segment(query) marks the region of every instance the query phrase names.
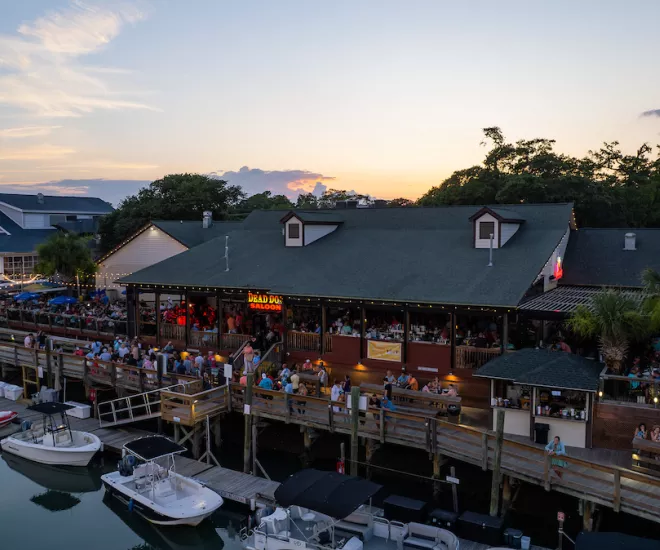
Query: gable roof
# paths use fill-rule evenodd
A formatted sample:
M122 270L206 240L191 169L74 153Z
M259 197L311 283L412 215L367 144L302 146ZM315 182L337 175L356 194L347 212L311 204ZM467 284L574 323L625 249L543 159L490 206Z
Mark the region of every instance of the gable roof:
M281 232L281 211L253 211L240 229L230 234L229 272L224 269L224 240L214 239L188 251L121 279L121 283L268 290L276 294L446 304L515 307L541 270L567 230L572 210L572 204L525 205L506 207L528 219L524 229L516 232L505 248L494 250L494 266L487 267L489 250L474 248L470 215L474 210L473 206L426 208L357 209L343 211L341 215L344 221L337 230L305 247L286 247ZM183 270L180 265L194 265L195 269Z
M36 247L54 234L55 229L23 229L15 222L8 217L4 213L0 212L0 226L11 234L0 233L0 253L28 253L36 251Z
M283 223L287 221L292 217L296 217L303 222L307 224L339 224L343 222L343 218L340 213L324 211L307 211L300 210L296 211L291 211L282 218L281 222Z
M43 195L44 201L40 204L36 195L0 193L0 201L20 210L27 212L79 213L84 214L105 214L113 211L113 207L108 203L96 197L75 196L57 196Z
M542 349L524 348L518 351L506 353L491 360L479 369L473 376L489 378L510 380L519 384L596 392L599 384L600 374L604 365L571 353Z
M562 285L642 287L642 273L647 267L660 271L660 229L632 229L628 228L600 229L586 228L571 232L563 263L563 277L558 283ZM624 250L624 235L631 232L636 234L636 250Z
M489 214L496 218L499 221L505 223L524 223L525 219L521 213L511 209L496 207L484 206L475 213L469 218L470 221L474 221L485 214Z
M203 228L201 221L153 220L151 223L188 248L192 248L213 239L227 234L241 228L243 221L213 221L212 227Z

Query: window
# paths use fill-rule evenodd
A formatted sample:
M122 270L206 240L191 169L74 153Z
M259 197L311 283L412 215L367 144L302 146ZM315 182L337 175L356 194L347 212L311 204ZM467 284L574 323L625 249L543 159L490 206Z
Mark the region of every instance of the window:
M489 240L491 234L495 235L495 222L479 222L479 239Z
M66 219L67 222L73 222L77 221L78 217L77 215L66 215L65 219Z
M10 275L19 276L23 274L32 274L34 267L38 262L38 256L29 255L27 256L4 256L4 275Z
M291 239L299 239L300 237L300 224L296 223L290 223L288 226L288 238Z

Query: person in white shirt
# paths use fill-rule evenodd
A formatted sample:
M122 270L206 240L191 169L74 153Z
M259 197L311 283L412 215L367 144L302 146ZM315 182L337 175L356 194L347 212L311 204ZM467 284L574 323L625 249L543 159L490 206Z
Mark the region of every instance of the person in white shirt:
M33 338L31 333L27 335L24 340L24 346L27 348L32 348L33 346Z
M331 401L335 402L339 401L342 394L341 386L339 380L335 379L333 385L331 389ZM339 412L341 408L337 406L333 406L333 412Z
M119 357L123 359L130 351L127 347L125 343L124 344L123 342L118 350Z

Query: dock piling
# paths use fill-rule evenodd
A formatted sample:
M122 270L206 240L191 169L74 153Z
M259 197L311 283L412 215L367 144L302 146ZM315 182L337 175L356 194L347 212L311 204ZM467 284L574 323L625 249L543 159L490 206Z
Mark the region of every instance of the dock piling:
M502 452L504 427L505 411L500 409L497 413L496 436L494 452L494 459L492 479L490 503L490 517L497 517L499 511L500 489L500 483L501 473L500 475Z

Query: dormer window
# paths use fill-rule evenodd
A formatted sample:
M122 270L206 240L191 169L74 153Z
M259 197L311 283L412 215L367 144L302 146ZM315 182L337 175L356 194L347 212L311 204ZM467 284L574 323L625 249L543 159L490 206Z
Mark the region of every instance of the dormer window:
M474 225L474 248L490 248L491 244L491 234L493 238L492 244L493 248L499 248L505 245L508 240L516 233L525 220L516 212L507 210L506 208L499 208L483 207L469 218Z
M281 221L284 225L283 233L286 247L297 247L306 246L336 230L343 221L342 217L332 212L318 212L290 211Z
M298 223L293 222L288 224L288 239L299 239L300 237L300 224Z

